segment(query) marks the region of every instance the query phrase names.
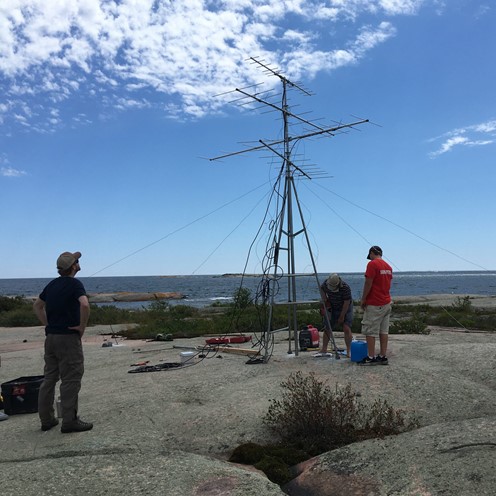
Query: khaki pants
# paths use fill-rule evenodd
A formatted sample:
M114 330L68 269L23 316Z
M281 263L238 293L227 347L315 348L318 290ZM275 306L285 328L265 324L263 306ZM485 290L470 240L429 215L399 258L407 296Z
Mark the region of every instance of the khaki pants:
M55 417L54 404L56 383L61 379L60 392L63 423L69 423L77 417L78 405L78 396L81 386L81 380L84 373L84 358L80 336L75 334L47 334L45 341L45 355L44 380L39 390L38 407L39 416L42 423L47 423Z
M391 303L381 306L366 305L366 306L362 320L362 333L366 336L373 336L377 337L381 334L388 334L389 330L390 317L392 309Z

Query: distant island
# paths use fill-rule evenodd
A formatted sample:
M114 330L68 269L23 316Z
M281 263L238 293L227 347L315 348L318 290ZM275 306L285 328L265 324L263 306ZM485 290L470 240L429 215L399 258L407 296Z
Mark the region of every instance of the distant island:
M238 277L261 277L264 275L262 274L252 274L234 273L227 273L217 276L213 276L216 277L221 277L226 278L233 277L231 278Z

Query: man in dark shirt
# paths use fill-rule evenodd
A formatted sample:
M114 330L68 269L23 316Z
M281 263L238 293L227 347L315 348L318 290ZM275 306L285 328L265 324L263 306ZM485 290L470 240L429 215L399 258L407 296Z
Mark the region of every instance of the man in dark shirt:
M350 357L351 350L352 334L351 330L353 319L353 304L351 290L348 284L341 279L337 274L331 274L321 286L321 292L323 297L323 301L326 302L326 310L328 314L332 330L338 326L342 325L347 352L347 356ZM318 354L326 354L331 330L326 328L324 331L322 348Z
M78 407L78 396L81 386L81 380L84 373L84 359L81 340L86 328L90 311L89 302L83 285L75 276L80 269L79 260L81 253L64 252L57 258L57 267L60 277L53 280L45 287L34 303L34 312L45 328L44 380L39 390L38 409L42 430L47 431L59 424L54 411L55 386L60 378L60 391L62 418L61 432L65 433L92 430L92 423L82 421L77 415Z

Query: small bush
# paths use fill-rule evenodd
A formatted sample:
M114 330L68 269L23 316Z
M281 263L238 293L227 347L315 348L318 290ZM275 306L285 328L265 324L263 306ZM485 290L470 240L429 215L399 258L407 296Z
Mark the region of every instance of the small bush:
M0 327L22 327L37 326L41 324L35 315L31 304L27 304L25 308L17 308L7 312L0 313Z
M20 327L41 325L36 317L33 310L33 303L21 296L11 297L0 296L0 327Z
M390 326L389 334L431 334L427 327L425 315L419 310L415 309L412 314L411 318L403 318L399 320L393 321Z
M305 377L301 372L296 372L281 384L285 391L282 400L272 400L268 411L263 420L281 439L285 443L290 443L313 455L316 455L361 440L395 434L416 428L418 424L416 419L408 419L404 411L395 409L385 401L378 400L372 405L367 405L360 402L350 385L332 390L324 383L318 380L313 373Z
M388 405L386 401L379 399L377 399L371 406L366 413L363 434L364 439L375 437L381 438L390 435L397 434L405 429L405 427L409 430L405 416L403 411L394 409L392 406Z
M473 310L472 304L469 296L466 296L462 297L458 296L452 304L451 306L453 311L461 312L466 313L471 313Z
M146 313L155 315L156 314L162 314L170 310L170 305L168 301L164 300L155 300L154 302L153 300L145 310Z
M32 305L30 304L21 296L10 297L6 296L0 296L0 313L7 312L12 310L26 307L30 306L32 309Z
M91 304L89 325L102 325L123 324L127 324L136 322L137 313L124 309L120 309L113 305L99 305Z
M171 306L169 311L172 318L179 318L177 319L186 318L190 318L194 317L199 313L198 309L191 306L185 305L174 305L176 306Z
M362 323L361 325L363 315L355 311L352 323L352 325L351 329L353 334L361 333L362 325Z
M456 327L470 329L484 329L484 319L478 318L474 315L469 315L454 311L450 312L449 313L446 309L445 313L441 314L430 319L430 324L443 327ZM494 327L489 329L494 331Z
M233 297L233 306L239 309L243 309L253 304L251 296L251 292L248 288L240 287L234 292Z

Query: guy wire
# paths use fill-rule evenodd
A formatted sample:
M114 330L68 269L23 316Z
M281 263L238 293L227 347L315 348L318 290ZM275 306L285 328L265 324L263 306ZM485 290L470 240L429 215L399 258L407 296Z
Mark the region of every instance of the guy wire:
M194 224L204 219L241 199L266 185L268 182L268 181L258 186L238 197L225 203L211 211L180 227L158 239L136 250L106 266L90 275L89 277L92 277L123 261L148 248L189 227Z
M272 199L276 194L279 195L277 191L277 185L280 180L281 175L280 173L271 190L269 198L265 212L263 218L255 235L249 247L244 266L241 279L239 286L239 291L243 286L244 280L246 273L247 266L249 261L251 252L255 243L258 238L268 216L271 203L272 203ZM226 333L229 333L233 326L233 323L237 317L238 321L243 309L236 309L233 313ZM236 310L241 310L241 312L236 312ZM252 301L254 300L252 297Z
M349 203L356 207L361 209L395 226L400 228L433 246L449 253L464 261L488 271L489 270L475 263L465 259L451 251L437 245L409 230L392 221L391 221L380 215L373 213L373 212L350 201L338 194L324 187L322 188ZM366 238L348 222L333 208L315 192L308 189L321 201L345 224L366 242L369 247L372 243ZM446 307L440 306L459 326L468 331L468 329L452 315ZM399 271L398 267L389 259L392 265Z
M268 194L269 193L265 193L256 203L248 213L241 220L235 227L235 228L231 230L229 234L223 238L223 239L205 259L201 263L191 274L194 275L211 257L220 247L244 222L253 212Z
M467 259L449 250L434 243L410 230L393 221L390 220L379 214L373 212L347 199L333 191L319 184L318 185L319 187L332 194L336 196L350 204L366 212L391 224L403 230L436 248L437 248L450 254L463 261L480 268L485 271L489 271L489 269Z

